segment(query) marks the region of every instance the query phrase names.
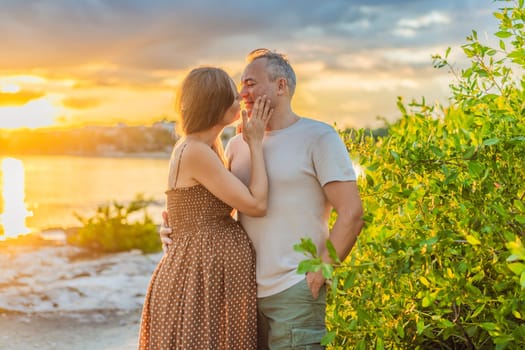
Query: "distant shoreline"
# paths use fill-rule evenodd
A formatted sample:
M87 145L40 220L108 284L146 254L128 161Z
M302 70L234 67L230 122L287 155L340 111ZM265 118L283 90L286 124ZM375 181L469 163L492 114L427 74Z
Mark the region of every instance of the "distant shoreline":
M15 153L0 153L0 157L11 157L13 158L31 156L41 156L45 157L60 156L81 157L104 158L137 158L160 159L169 159L171 155L171 152L165 152L160 151L156 152L117 152L87 153Z

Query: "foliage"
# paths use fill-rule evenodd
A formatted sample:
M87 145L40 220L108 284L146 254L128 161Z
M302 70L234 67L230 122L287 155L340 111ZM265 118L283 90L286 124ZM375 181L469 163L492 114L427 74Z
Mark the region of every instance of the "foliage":
M500 20L500 30L495 34L499 41L499 48L492 48L479 42L476 31L469 36L463 50L471 62L471 66L458 72L447 60L448 54L434 57L435 67L448 67L458 79L451 87L450 107L430 106L424 101L410 103L408 107L399 98L398 105L403 117L391 127L387 136L374 139L361 130L353 135L344 134L351 155L357 155L366 175L358 180L365 210L365 227L351 255L334 269L327 316L329 332L324 340L334 349L523 349L525 342L525 154L525 47L525 17L524 0L513 2L501 1L503 7L493 15ZM327 269L318 260L307 239L295 248L314 258L302 265L310 270Z
M68 243L89 248L97 251L108 252L114 252L125 251L133 249L139 249L146 253L156 252L161 249L160 239L157 226L147 212L146 209L151 200L145 200L142 195L137 195L135 199L130 202L128 206L115 202L110 205L102 205L98 207L95 216L86 218L76 215L83 225L76 233L68 237ZM142 212L142 219L132 220L132 217Z

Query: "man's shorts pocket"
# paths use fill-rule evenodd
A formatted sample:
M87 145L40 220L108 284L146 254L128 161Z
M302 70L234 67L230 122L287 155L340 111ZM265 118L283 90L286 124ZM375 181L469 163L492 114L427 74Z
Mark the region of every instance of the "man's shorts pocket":
M321 339L325 336L326 332L325 328L321 327L317 324L310 327L307 325L303 325L299 327L292 328L291 332L292 340L292 348L297 350L301 349L308 350L320 350L325 348L320 345Z

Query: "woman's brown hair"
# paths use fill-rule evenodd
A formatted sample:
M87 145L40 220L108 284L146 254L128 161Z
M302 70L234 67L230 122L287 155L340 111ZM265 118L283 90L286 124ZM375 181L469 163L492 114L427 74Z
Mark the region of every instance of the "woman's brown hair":
M176 111L181 119L181 128L183 133L187 135L193 133L209 129L219 123L222 119L227 109L231 107L235 98L232 86L234 86L231 78L224 70L214 67L199 67L191 70L182 83L178 91L176 99ZM223 160L223 148L219 137L214 144L214 149Z
M232 81L228 74L222 69L213 67L199 67L190 71L183 81L178 92L176 102L176 110L181 117L182 127L182 131L186 134L202 131L211 128L222 120L226 111L233 103L235 98L232 86Z

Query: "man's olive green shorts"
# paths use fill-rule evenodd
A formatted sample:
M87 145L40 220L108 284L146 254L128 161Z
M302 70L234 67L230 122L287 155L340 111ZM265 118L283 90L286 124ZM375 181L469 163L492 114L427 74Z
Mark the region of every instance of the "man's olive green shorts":
M258 350L267 350L301 349L308 350L325 349L319 344L325 333L326 287L321 288L318 298L314 300L305 280L301 282L277 294L262 298L258 298Z

